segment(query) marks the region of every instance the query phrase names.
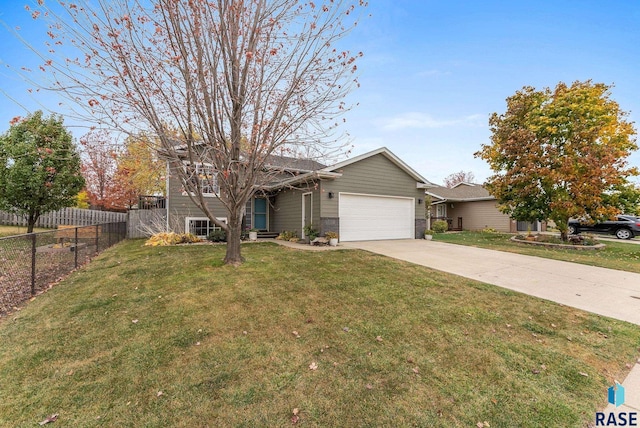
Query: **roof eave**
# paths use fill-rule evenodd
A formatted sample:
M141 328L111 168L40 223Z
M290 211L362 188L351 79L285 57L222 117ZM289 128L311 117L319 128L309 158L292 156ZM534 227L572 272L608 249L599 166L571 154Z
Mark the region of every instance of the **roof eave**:
M444 202L459 202L457 203L466 202L487 201L496 200L496 198L492 196L484 197L461 198L446 198L441 196L435 195L430 194L430 195L440 199L439 201L436 201L431 204L433 205L438 204ZM428 192L425 193L429 194Z
M329 172L321 170L307 173L292 177L270 185L259 186L262 190L269 191L276 190L281 188L294 185L302 182L315 180L320 179L335 179L340 177L343 175L341 173Z

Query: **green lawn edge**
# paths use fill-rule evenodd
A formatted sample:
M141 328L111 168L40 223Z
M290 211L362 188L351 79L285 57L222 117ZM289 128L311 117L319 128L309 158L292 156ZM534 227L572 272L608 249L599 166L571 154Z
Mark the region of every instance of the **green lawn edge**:
M463 245L534 256L624 271L640 273L640 245L620 241L602 240L598 242L605 244L605 248L591 251L532 246L527 244L510 241L512 234L485 232L462 231L464 232L449 232L432 236L434 241Z

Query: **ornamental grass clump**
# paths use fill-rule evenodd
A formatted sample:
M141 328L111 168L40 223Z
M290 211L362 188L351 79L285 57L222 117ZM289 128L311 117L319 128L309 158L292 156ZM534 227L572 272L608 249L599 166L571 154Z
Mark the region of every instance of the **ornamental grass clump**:
M155 234L151 237L145 242L145 246L169 246L188 243L194 243L201 242L201 239L194 235L190 233L186 233L180 234L173 232L164 232L162 233Z

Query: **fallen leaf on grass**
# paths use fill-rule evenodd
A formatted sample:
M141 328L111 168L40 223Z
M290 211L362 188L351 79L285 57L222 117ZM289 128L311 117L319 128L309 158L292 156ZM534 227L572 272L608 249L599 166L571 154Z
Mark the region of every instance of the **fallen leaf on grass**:
M383 338L381 336L377 336L376 339L378 342L382 342L383 340Z
M313 371L317 370L318 366L316 362L312 362L309 366L310 371L311 370L315 370Z
M412 371L416 374L419 374L419 369L418 367L414 367L413 369L412 367Z
M53 414L44 420L38 423L42 426L45 425L49 423L55 422L58 418L58 414Z
M351 330L347 327L343 327L343 331L348 332Z
M136 324L140 321L138 319L134 319L133 321L132 319L132 323Z
M156 395L158 396L156 397L160 397L164 395L163 391L158 391Z
M589 376L588 374L583 372L579 372L580 375L585 377L589 377Z
M294 408L292 412L294 416L297 416L299 414L299 410L298 408Z
M299 422L299 416L295 415L294 414L291 418L291 423L295 425L296 424Z
M300 338L301 337L297 331L293 331L292 333L296 338Z
M370 390L374 388L373 387L371 384L367 384L366 387L366 389Z

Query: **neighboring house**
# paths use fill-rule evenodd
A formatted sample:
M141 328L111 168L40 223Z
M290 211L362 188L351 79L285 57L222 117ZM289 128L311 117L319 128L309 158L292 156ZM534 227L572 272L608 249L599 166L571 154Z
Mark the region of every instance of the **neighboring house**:
M279 180L257 188L255 194L247 204L245 212L245 227L258 229L263 232L295 231L300 238L304 238L304 227L311 224L322 235L329 231L338 232L342 241L419 238L423 237L426 226L425 189L434 186L386 148L381 148L328 167L313 161L274 156L270 160L270 166L282 171ZM176 231L188 231L204 237L215 228L184 192L178 179L169 173L167 191L167 211ZM207 195L211 197L211 207L225 220L224 208L216 197L217 189L213 188Z
M437 186L427 190L426 194L431 196L431 224L436 220L447 220L449 230L481 230L487 228L492 228L501 232L510 232L525 231L529 230L536 231L544 230L547 225L539 222L535 223L517 222L505 214L499 211L496 198L489 193L482 185L478 184L462 182L451 188Z

